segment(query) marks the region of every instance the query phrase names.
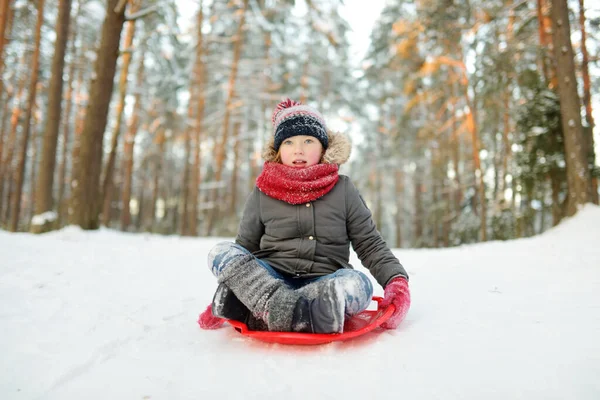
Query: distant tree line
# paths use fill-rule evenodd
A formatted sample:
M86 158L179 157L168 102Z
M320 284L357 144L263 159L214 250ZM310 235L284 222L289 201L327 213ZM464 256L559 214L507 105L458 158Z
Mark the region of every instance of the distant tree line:
M225 2L201 0L192 7L173 0L0 0L0 227L12 231L46 232L72 223L88 230L105 226L126 231L187 235L234 235L244 200L261 168L261 150L271 131L270 118L273 106L287 96L318 107L332 125L348 132L356 142L350 165L342 168L359 186L380 229L393 247L440 247L480 241L528 236L544 231L588 202L598 203L597 169L594 152L592 98L598 63L598 20L586 19L584 3L555 0L517 1L388 1L372 31L370 49L357 68L350 58L349 24L340 16L341 0L233 0ZM570 42L575 31L580 42Z

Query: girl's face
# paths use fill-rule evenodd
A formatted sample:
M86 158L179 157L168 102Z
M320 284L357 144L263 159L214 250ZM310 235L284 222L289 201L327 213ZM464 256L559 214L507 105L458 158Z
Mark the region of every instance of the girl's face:
M282 164L292 167L299 168L304 168L319 164L323 151L323 147L319 140L311 136L293 136L283 141L279 150Z

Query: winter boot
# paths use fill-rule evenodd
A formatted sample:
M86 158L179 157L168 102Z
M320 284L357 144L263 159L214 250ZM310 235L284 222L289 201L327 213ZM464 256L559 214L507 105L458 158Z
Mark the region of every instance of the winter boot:
M243 322L244 322L249 330L256 331L267 331L268 327L266 323L260 319L256 318L226 285L220 284L217 289L214 296L212 305L213 315L221 318Z
M252 331L269 331L269 328L267 323L261 319L256 317L251 313L248 313L248 315L245 321L245 323L248 329Z
M219 284L215 293L212 304L213 315L221 318L243 322L245 321L250 313L248 309L235 295L225 284Z
M332 279L325 282L319 289L317 296L311 300L301 297L296 304L294 310L292 320L292 330L297 332L318 333L339 333L343 332L345 303L342 290L338 281Z

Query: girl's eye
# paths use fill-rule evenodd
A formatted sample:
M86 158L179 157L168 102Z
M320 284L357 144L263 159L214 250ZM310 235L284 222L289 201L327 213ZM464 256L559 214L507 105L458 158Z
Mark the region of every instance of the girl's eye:
M292 144L292 141L290 140L286 140L282 143L288 145Z
M307 139L306 138L305 143L312 143L313 141L313 139Z

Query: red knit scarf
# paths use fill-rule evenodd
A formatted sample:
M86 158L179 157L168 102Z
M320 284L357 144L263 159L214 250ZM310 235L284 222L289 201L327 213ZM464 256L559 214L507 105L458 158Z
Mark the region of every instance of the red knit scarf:
M305 168L296 168L273 162L266 162L261 173L256 181L257 187L265 194L276 199L284 201L291 204L300 204L316 200L329 192L335 185L339 179L338 170L339 168L337 164L318 164Z

